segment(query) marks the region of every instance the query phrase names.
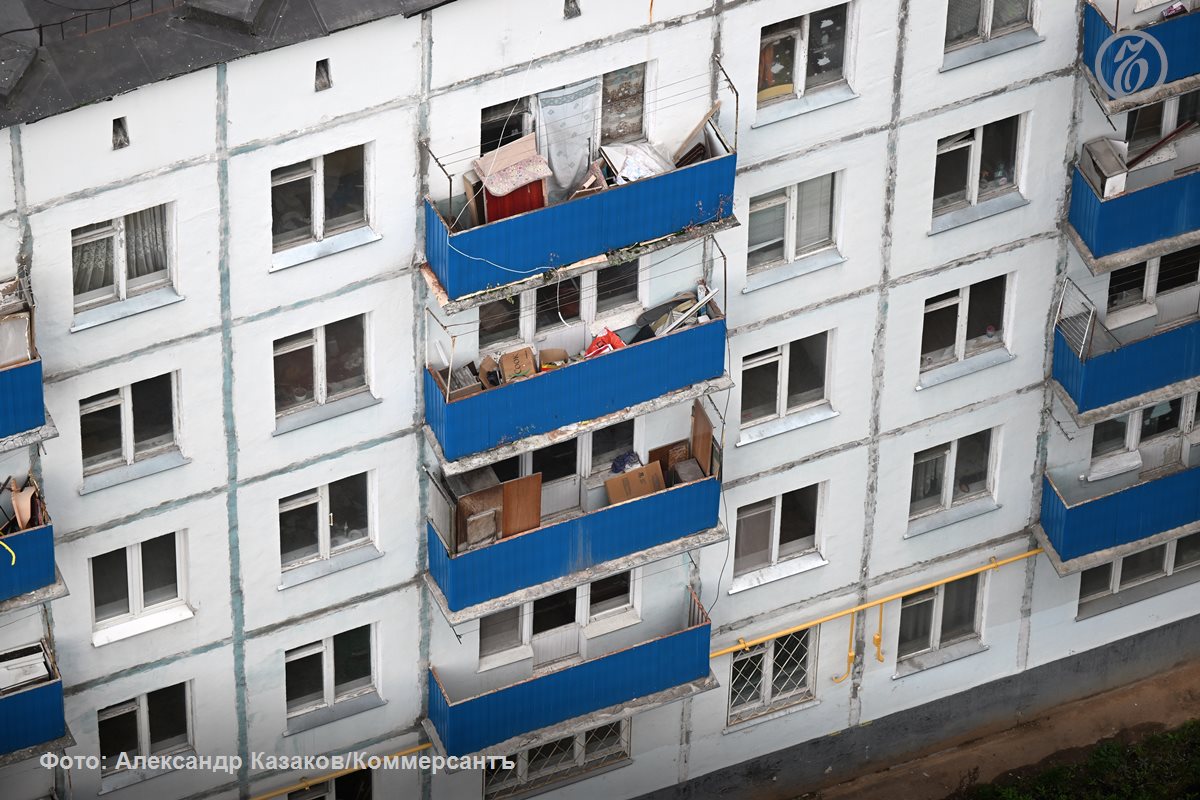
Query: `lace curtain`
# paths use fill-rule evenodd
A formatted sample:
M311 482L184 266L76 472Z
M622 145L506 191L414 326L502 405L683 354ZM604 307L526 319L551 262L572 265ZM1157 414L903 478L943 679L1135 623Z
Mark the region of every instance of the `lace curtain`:
M163 205L125 216L126 260L126 276L131 280L142 278L167 269L168 259L166 236L167 207Z

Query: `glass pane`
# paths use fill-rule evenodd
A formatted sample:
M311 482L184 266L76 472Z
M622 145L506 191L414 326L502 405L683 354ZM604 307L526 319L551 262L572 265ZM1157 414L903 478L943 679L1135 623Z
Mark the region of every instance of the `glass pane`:
M286 662L285 675L287 708L289 712L322 703L324 699L322 668L323 654L318 652L301 658Z
M945 584L944 589L941 629L941 644L945 645L954 641L975 634L976 606L978 594L978 574Z
M487 153L513 141L526 134L526 123L528 116L528 105L526 97L482 109L481 114L481 141L480 153Z
M777 407L778 375L778 362L772 362L748 369L743 368L741 375L742 387L741 410L741 421L743 425L775 416Z
M628 420L595 431L592 435L592 468L594 472L611 470L615 457L633 451L634 420Z
M752 269L785 259L785 242L784 237L787 212L787 203L781 199L787 195L784 189L767 195L752 198L748 230L748 267ZM774 204L754 207L775 199Z
M1093 426L1092 458L1098 457L1110 453L1125 450L1125 446L1128 423L1128 415L1123 415L1114 419L1102 421Z
M637 300L638 294L639 264L636 260L614 266L597 273L597 310L602 312Z
M1173 400L1161 402L1143 410L1142 416L1141 437L1143 441L1152 437L1178 431L1182 405L1182 398L1177 398Z
M947 48L978 38L980 34L980 25L982 0L949 0L945 44Z
M932 646L932 619L934 603L933 589L925 591L902 599L898 641L898 657L904 657L928 649Z
M639 64L605 74L603 78L602 139L602 144L635 140L643 135L643 110L645 91L645 64Z
M1146 270L1147 266L1144 261L1130 266L1115 270L1110 273L1108 290L1107 309L1111 311L1131 306L1143 301Z
M574 765L574 752L575 736L570 736L528 749L527 768L530 775L544 774Z
M1127 125L1128 158L1131 159L1147 150L1162 137L1163 103L1157 103L1128 112Z
M935 212L953 207L966 202L970 152L970 148L965 146L947 152L938 154L936 160L933 207Z
M81 447L85 472L92 467L109 462L122 460L122 431L121 410L118 403L101 409L81 414ZM81 408L103 399L115 397L117 392L103 394L80 400Z
M172 533L143 542L141 546L143 605L147 607L178 598L176 551L176 535Z
M276 407L277 414L309 404L315 400L314 371L314 349L309 346L274 356L274 372Z
M1079 600L1082 601L1109 593L1111 584L1112 564L1108 563L1082 571L1080 578Z
M956 303L924 313L921 350L921 368L926 369L946 363L954 361L959 305Z
M73 273L73 290L77 302L107 296L115 297L114 270L114 257L115 235L101 239L73 246L72 251Z
M819 249L832 244L833 222L834 175L831 174L800 183L797 189L797 219L796 250L798 254Z
M480 657L512 648L521 644L520 621L520 607L514 607L480 618Z
M129 612L128 583L128 568L126 550L123 548L91 558L93 593L93 600L96 621L100 622Z
M533 451L532 456L532 473L541 473L543 486L548 482L572 476L577 475L576 461L577 440L572 439Z
M574 623L576 618L576 590L572 588L553 595L535 600L533 607L532 634L536 635L540 633Z
M354 542L367 538L369 533L368 521L367 474L363 473L339 480L329 484L330 526L330 546L334 550Z
M585 757L607 752L621 745L621 722L615 722L585 732Z
M808 691L808 631L801 631L780 637L773 642L772 694L774 699Z
M360 315L329 324L325 326L325 340L327 395L330 399L356 390L366 386L364 336L364 317Z
M309 240L313 237L312 224L312 213L311 178L306 177L272 186L272 219L273 245L276 250Z
M479 345L481 350L500 342L519 338L520 303L518 297L489 302L480 306L479 315Z
M842 80L845 51L845 38L847 11L847 5L840 5L810 14L806 86L808 91Z
M970 286L967 316L966 343L967 355L1001 344L1004 321L1006 288L1006 276L1002 275Z
M357 146L326 155L324 159L325 231L326 235L365 224L365 196L364 147Z
M314 502L307 505L279 512L281 563L285 566L317 556L319 552L318 530L319 522L319 506ZM280 503L287 503L288 498Z
M590 589L590 613L592 617L611 611L624 608L631 604L631 572L624 572L593 582Z
M815 547L815 534L819 486L815 484L782 494L779 542L779 554L780 558L793 554L811 550Z
M125 216L125 229L126 269L129 288L157 284L166 279L168 264L167 206L163 205Z
M580 278L576 277L563 280L551 285L539 287L536 293L536 325L539 330L556 325L574 323L580 319Z
M368 769L363 769L338 777L335 781L335 792L333 800L372 800L372 772Z
M758 79L758 98L759 104L772 99L795 95L794 72L796 46L796 34L773 36L769 33L772 28L764 28L760 48ZM801 21L794 20L781 24L798 28Z
M182 683L148 693L147 698L150 738L150 752L155 753L185 745L188 741L186 684Z
M100 753L105 760L105 771L112 771L116 764L117 757L122 753L136 756L138 748L137 713L132 707L128 712L106 718L102 718L105 710L101 710L98 725L98 730Z
M145 453L174 443L173 422L173 392L171 375L167 374L132 384L131 390L135 453Z
M827 333L823 332L791 343L789 350L788 389L788 406L789 410L823 399L825 395L825 388Z
M762 702L763 654L761 647L758 653L736 659L733 663L732 670L730 693L730 711Z
M1196 122L1200 122L1200 91L1193 91L1179 96L1179 101L1177 117L1177 126L1189 121Z
M1200 245L1188 249L1165 255L1161 257L1156 289L1159 294L1196 283L1200 272Z
M1163 544L1141 552L1132 554L1122 559L1120 581L1120 588L1125 588L1134 584L1160 576L1165 572L1164 559L1167 545Z
M992 35L996 34L1004 29L1023 25L1029 21L1029 12L1030 0L993 0Z
M735 546L734 575L740 575L758 569L770 563L770 549L775 499L771 498L738 509Z
M913 475L910 502L910 514L914 515L942 505L942 496L949 445L944 444L917 453L914 457Z
M1006 190L1015 186L1016 149L1020 117L1014 116L984 126L980 170L980 196Z
M955 464L954 485L954 501L988 491L988 480L991 431L985 430L959 440Z
M1174 568L1177 571L1200 563L1200 533L1188 535L1176 541Z
M335 695L340 696L371 685L371 629L369 625L360 627L335 635L333 640L334 658L334 683Z

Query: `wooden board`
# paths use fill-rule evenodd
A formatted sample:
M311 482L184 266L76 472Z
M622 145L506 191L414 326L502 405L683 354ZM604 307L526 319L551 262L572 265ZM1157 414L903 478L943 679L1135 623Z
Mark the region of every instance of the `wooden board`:
M662 475L666 476L672 474L672 468L679 462L685 460L691 456L687 440L682 440L673 443L652 449L648 454L648 464L658 463Z
M503 483L502 536L506 537L533 529L541 525L541 489L542 477L539 473Z
M698 462L705 475L712 475L712 455L713 427L699 400L695 400L692 409L691 444L692 455Z

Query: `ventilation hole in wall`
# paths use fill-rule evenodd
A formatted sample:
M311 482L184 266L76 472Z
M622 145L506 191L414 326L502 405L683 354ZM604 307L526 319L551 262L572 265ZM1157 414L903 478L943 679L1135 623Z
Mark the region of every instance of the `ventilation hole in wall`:
M316 62L315 75L315 91L323 91L332 88L332 82L329 61L328 59L321 59Z
M565 0L564 5L564 19L571 19L579 17L581 15L581 11L579 7L578 0Z
M114 151L129 146L130 140L126 120L123 116L112 121L112 147Z

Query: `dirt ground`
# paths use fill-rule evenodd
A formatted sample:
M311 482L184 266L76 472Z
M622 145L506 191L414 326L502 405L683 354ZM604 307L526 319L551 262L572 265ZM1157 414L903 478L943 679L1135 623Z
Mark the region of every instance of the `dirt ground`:
M1091 745L1112 737L1129 743L1155 732L1174 728L1191 719L1200 718L1200 662L1186 664L1146 680L1056 708L1014 728L962 744L803 796L801 800L942 800L958 789L973 783L988 783L1004 776L1082 759Z

